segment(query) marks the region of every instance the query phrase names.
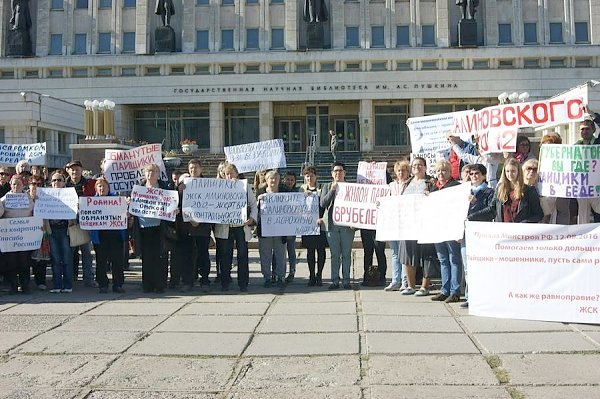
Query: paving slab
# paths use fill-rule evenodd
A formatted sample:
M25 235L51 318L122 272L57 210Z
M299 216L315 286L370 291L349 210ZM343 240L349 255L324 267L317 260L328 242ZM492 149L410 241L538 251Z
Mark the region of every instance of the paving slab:
M374 385L465 385L494 386L500 384L482 355L420 355L408 356L370 355L368 361L370 383Z
M524 394L527 399L554 399L577 398L599 398L600 385L595 385L593 386L554 386L534 387L530 386L516 387L518 391Z
M308 333L306 334L262 334L256 335L245 353L246 356L271 356L294 355L354 354L359 352L359 337L357 333Z
M61 315L54 316L52 315L43 315L39 316L31 315L6 315L0 314L0 331L45 331L53 328L59 325L73 316Z
M468 316L462 316L461 320L470 331L475 333L484 332L488 332L497 333L501 332L556 331L572 331L568 324L556 322L549 322L528 320L510 319L494 318L490 317Z
M81 354L85 353L90 354L106 354L121 353L141 337L144 333L136 332L119 332L117 331L104 334L97 331L93 332L71 331L60 331L55 330L45 333L20 346L14 350L21 353L72 354Z
M249 333L254 331L261 319L261 316L214 315L179 315L171 317L159 326L157 327L156 331L165 332L245 332Z
M308 387L306 388L327 387L334 388L342 386L354 386L360 381L360 362L358 356L339 355L341 356L319 356L309 357L305 356L285 357L251 358L246 360L242 367L241 377L233 388L238 390L255 389L293 388L295 393L296 388Z
M598 347L594 345L583 337L580 333L574 332L543 332L523 333L515 332L517 333L480 334L476 334L475 337L486 350L492 353L520 353L543 352L562 352L583 351L598 350Z
M29 340L42 332L43 331L4 331L0 333L0 352L6 352Z
M15 303L11 302L12 303L0 303L0 312L1 312L12 307L17 305L19 303Z
M2 315L10 314L15 315L65 315L80 314L86 312L100 304L92 302L90 303L26 303L15 306L5 310Z
M304 284L298 292L288 292L288 288L286 287L285 295L278 298L278 303L287 302L297 303L302 302L314 302L318 303L335 302L355 302L355 293L352 291L343 290L333 291L307 291L313 288L308 288Z
M477 399L510 399L511 397L507 390L501 387L462 386L426 386L418 385L416 386L373 386L369 396L364 395L366 399L391 398L416 398L423 397L425 391L427 398L462 399L466 398Z
M316 314L311 316L305 315L274 315L265 316L258 330L261 333L307 332L357 332L357 316L352 314L332 315L322 315Z
M17 387L25 389L37 389L41 387L49 387L65 389L86 386L107 368L110 363L114 361L115 356L95 355L63 355L51 356L37 355L31 356L17 354L0 363L0 387Z
M377 289L361 289L359 292L360 301L364 302L392 302L415 303L422 303L431 304L430 296L424 297L417 297L413 295L403 295L397 291L384 291L383 288L385 287L377 287Z
M313 388L309 389L305 388L298 388L291 392L289 390L281 389L241 390L243 391L232 391L228 398L233 399L279 399L287 397L291 394L298 398L331 399L361 399L362 396L360 387L345 387L327 388Z
M570 325L578 330L583 331L600 331L600 324L570 324Z
M99 390L95 389L84 398L89 399L214 399L220 396L216 393L181 392L148 391L140 390L115 391L113 390Z
M270 303L274 299L276 295L272 294L268 294L247 292L248 293L237 294L233 293L228 295L201 295L194 298L194 302L205 303L237 303L241 302L248 303L255 302Z
M426 316L403 316L381 315L364 315L364 331L381 332L431 332L435 331L440 332L454 332L458 333L464 331L452 317Z
M589 384L594 385L598 385L600 381L600 354L537 354L515 355L503 354L499 356L502 362L502 367L507 371L510 378L510 383L517 385L585 385Z
M235 366L235 360L222 358L206 358L202 359L146 356L123 356L112 364L106 372L94 382L94 387L101 387L107 389L124 389L157 390L191 391L195 392L220 390L224 388L232 374Z
M15 399L19 398L36 399L69 399L77 397L80 391L76 389L55 389L46 387L42 388L23 389L18 387L10 388L12 387L0 387L0 399Z
M129 292L120 298L120 300L128 302L155 303L186 303L193 302L196 298L197 293L191 294L178 294L178 291L167 291L166 294L162 294L142 293L141 290L137 292Z
M247 344L250 338L250 333L191 333L183 332L179 333L163 332L159 332L151 334L128 350L129 354L168 355L184 355L207 356L239 356Z
M263 315L269 306L269 303L239 303L236 302L232 303L191 303L178 311L177 315Z
M597 331L586 331L585 334L586 336L592 338L590 339L594 340L597 345L596 345L599 349L600 351L600 331L596 332Z
M121 331L130 332L141 331L148 332L168 317L166 315L158 316L96 316L87 314L75 317L56 329L60 331L107 332Z
M429 316L445 316L450 317L451 315L443 304L430 302L431 303L410 302L412 303L394 302L362 302L363 314L392 315L406 315Z
M86 314L93 315L132 315L136 316L147 315L168 315L172 314L181 308L185 304L176 302L174 303L169 302L165 303L152 303L140 302L130 303L122 301L112 301L114 302L105 303L95 308Z
M278 302L270 306L268 314L271 315L328 315L351 314L356 314L356 306L354 302L327 302L323 303L307 302L300 303L286 302Z
M428 333L424 334L404 333L367 333L366 337L368 353L373 354L379 353L382 354L405 353L409 354L452 353L466 354L479 353L476 347L466 335L453 333Z

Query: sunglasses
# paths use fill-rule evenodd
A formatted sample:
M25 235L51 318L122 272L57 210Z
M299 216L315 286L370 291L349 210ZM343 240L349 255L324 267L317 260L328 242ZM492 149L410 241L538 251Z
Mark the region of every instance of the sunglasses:
M538 169L539 168L531 167L527 167L526 170L529 171L537 171Z
M52 179L51 182L64 182L64 179Z

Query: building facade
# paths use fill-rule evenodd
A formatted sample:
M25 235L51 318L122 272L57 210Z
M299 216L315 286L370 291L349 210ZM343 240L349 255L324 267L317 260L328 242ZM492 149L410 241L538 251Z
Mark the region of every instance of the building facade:
M337 131L341 151L410 151L406 118L497 104L499 92L530 92L530 101L549 97L598 77L600 58L600 0L482 0L475 14L478 46L467 48L458 47L457 27L462 13L454 0L325 0L329 19L314 24L304 20L305 0L173 0L175 13L169 22L175 33L175 52L156 54L155 31L163 23L155 13L155 0L33 0L29 2L33 23L31 34L34 58L7 58L6 37L11 11L9 0L0 1L0 84L3 91L33 91L78 104L90 99L110 99L118 105L115 110L117 135L128 139L164 143L164 148L178 148L181 139L195 139L201 150L220 154L224 146L282 137L289 152L303 152L313 136L318 147L327 150L330 129ZM5 136L17 137L9 128L4 126ZM590 103L591 107L600 110L600 104ZM316 49L313 40L316 33L318 45Z

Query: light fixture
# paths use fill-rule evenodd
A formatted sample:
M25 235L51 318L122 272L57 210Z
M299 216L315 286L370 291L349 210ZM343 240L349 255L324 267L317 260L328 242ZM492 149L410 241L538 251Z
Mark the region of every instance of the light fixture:
M509 102L514 102L519 98L519 94L516 92L512 92L508 97L508 99L511 101Z
M521 102L525 102L530 96L529 92L524 92L520 94L519 94L518 98Z
M497 97L501 105L502 104L506 103L506 102L509 96L507 92L502 92L502 93L497 96L499 97Z

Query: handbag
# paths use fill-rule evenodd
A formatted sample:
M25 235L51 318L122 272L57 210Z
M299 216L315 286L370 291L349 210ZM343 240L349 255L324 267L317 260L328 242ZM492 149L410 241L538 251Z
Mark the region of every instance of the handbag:
M89 243L91 239L88 232L81 229L81 228L77 223L68 227L68 234L70 242L70 247L77 247Z
M51 256L49 238L49 234L44 233L42 240L41 245L39 249L33 251L31 257L33 260L40 261L51 261Z

